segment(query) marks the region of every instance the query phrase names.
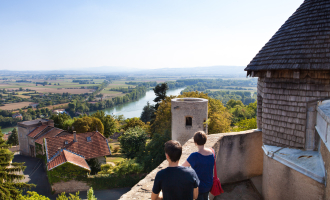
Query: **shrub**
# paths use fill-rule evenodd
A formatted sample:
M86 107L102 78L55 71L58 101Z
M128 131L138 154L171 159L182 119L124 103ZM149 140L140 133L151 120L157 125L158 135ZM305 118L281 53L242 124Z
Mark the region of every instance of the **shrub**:
M141 148L137 156L137 162L141 164L142 165L145 172L149 172L156 168L156 167L166 159L165 156L164 146L165 142L166 142L171 139L169 130L168 132L167 130L164 134L159 134L155 133L153 138L152 139L145 147L146 148Z
M113 151L115 153L119 152L120 147L118 146L116 146Z
M147 138L148 138L146 133L144 129L140 127L136 126L138 127L130 128L120 137L119 136L119 140L121 147L122 152L126 154L127 158L134 158L141 147L143 148L145 146Z
M119 176L130 175L139 174L143 171L143 167L140 164L136 163L134 159L125 159L125 160L118 162L117 162L115 166L113 166L109 164L105 164L101 166L101 172L100 170L99 174L107 174L115 176Z

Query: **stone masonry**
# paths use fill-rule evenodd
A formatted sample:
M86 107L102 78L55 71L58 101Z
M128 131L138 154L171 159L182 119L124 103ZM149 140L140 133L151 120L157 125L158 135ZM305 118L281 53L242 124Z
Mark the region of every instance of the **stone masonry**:
M171 100L172 126L172 139L179 141L182 145L192 137L193 137L194 133L198 131L203 131L207 133L207 125L203 123L207 121L208 115L208 100L200 98L176 98ZM189 123L190 118L191 120L191 126ZM188 121L188 125L187 124Z

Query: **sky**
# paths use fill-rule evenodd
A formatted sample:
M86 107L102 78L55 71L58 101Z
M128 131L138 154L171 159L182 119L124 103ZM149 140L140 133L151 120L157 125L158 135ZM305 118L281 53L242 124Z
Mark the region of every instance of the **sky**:
M110 68L136 68L147 69L216 66L220 65L229 66L246 66L264 45L303 2L303 0L189 0L94 0L46 0L0 0L0 70L75 70L106 66Z

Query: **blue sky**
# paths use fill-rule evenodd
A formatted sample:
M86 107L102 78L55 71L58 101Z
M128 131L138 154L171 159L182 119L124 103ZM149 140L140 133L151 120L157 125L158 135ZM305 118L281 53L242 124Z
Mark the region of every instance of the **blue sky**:
M203 1L199 0L166 0L161 1L149 0L138 1L134 0L59 0L55 1L33 0L0 0L0 70L38 70L79 69L104 66L127 68L153 68L210 66L221 65L246 66L270 38L299 6L304 0L207 0Z

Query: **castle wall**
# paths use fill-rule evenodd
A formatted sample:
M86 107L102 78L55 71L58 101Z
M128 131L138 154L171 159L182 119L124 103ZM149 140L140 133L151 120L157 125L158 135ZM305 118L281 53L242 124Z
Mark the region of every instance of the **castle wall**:
M330 76L328 73L313 71L302 71L298 72L280 71L258 72L254 75L259 77L258 84L258 101L261 100L262 104L258 103L258 125L261 126L263 133L263 140L264 144L287 147L300 148L311 150L316 149L316 135L315 131L316 117L316 101L329 98L330 86Z
M204 124L208 117L208 100L199 98L177 98L171 100L172 125L172 139L179 141L182 145L192 137L193 137L194 133L198 131L205 131L207 134L207 125ZM186 117L192 117L192 126L186 126Z
M321 141L321 145L320 150L324 164L325 169L327 173L325 178L326 186L324 196L324 198L322 199L326 200L330 199L330 173L329 175L330 169L330 153L329 151L322 140Z
M264 154L263 164L263 168L262 193L264 200L322 200L324 193L324 184L320 183L309 177L269 157Z

